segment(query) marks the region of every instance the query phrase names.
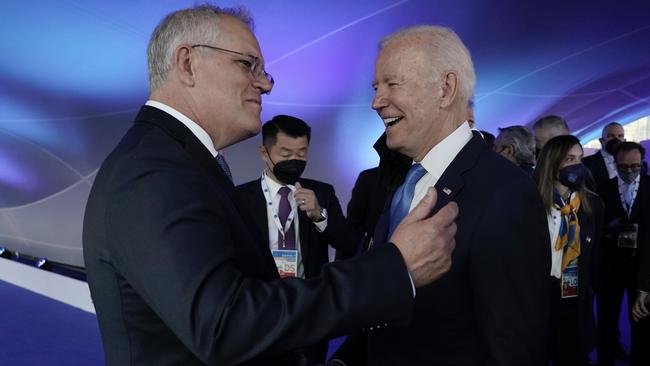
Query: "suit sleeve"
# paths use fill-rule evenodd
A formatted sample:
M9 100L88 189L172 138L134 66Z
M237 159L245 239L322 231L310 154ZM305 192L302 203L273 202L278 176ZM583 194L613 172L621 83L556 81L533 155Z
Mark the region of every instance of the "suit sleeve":
M638 238L643 240L640 246L639 255L640 255L637 279L637 289L648 292L650 292L650 224L647 223L650 222L650 185L647 176L643 176L642 181L645 187L644 194L638 197L643 200L640 212L641 216L639 223L639 233ZM643 192L639 190L639 193Z
M485 208L476 232L471 254L470 273L478 321L489 355L487 365L513 366L520 365L543 365L546 360L547 345L546 338L549 315L549 302L548 279L550 271L549 235L545 211L538 193L532 181L513 180L505 182L502 190L493 194L489 206Z
M244 226L236 221L234 208L207 174L182 158L159 159L160 153L139 157L112 174L108 192L110 205L107 209L106 231L112 235L111 246L112 264L133 289L191 351L205 363L224 365L240 364L259 356L269 356L304 346L375 323L409 317L412 305L411 285L405 265L397 248L391 245L354 261L335 263L325 266L320 277L311 280L289 279L265 280L245 275L242 271L241 247L258 244L237 242L246 236L233 232Z

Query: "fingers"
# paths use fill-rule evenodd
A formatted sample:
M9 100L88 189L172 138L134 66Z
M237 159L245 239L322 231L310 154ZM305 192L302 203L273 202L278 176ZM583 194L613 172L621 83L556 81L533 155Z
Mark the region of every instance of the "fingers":
M644 292L640 292L637 296L635 303L632 309L632 313L634 321L638 321L650 315L650 310L647 305L647 301L648 294Z
M640 302L638 301L637 300L632 309L633 320L636 322L637 322L644 317L643 316L641 313L640 308Z
M437 213L427 220L430 220L434 225L443 227L447 227L453 224L457 216L459 211L458 206L455 202L452 201L447 204L437 212Z
M307 214L312 219L320 217L320 205L316 196L313 190L306 188L301 187L300 183L296 183L296 190L294 194L294 197L299 209Z
M648 295L647 293L644 295L639 297L639 299L637 302L639 305L639 314L640 314L642 318L644 318L649 315L650 315L650 310L647 303L646 298Z
M403 220L403 222L410 222L422 220L426 218L430 214L434 207L437 201L437 190L433 187L429 187L425 196L413 209Z

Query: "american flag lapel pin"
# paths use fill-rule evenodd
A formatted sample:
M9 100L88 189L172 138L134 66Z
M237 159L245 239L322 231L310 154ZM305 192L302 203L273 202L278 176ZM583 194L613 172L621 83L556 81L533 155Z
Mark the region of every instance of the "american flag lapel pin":
M446 187L442 189L444 190L443 191L446 195L450 195L452 192L452 190L450 188Z

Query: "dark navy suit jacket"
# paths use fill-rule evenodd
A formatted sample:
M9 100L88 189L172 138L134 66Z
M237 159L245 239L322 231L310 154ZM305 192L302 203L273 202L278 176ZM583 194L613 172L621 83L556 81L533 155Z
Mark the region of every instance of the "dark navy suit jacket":
M400 321L410 316L413 300L412 288L404 261L398 249L393 244L354 260L325 265L319 278L280 280L275 264L259 230L250 224L251 220L232 183L218 166L206 147L179 121L159 109L144 105L132 126L116 148L102 164L92 188L85 213L83 233L84 256L92 298L95 305L108 366L155 365L293 365L291 350L305 346L376 323Z
M545 210L536 187L530 177L518 167L490 150L480 137L474 136L454 159L437 182L438 201L434 213L450 201L458 203L456 247L453 253L451 270L433 283L417 290L414 313L409 325L405 327L390 326L375 328L366 332L368 365L402 365L406 366L443 365L542 365L546 362L549 307L550 242ZM375 232L376 248L381 248L387 237L390 205L386 205ZM350 352L344 344L340 357L346 359L345 351ZM408 167L398 167L397 172L402 175ZM359 336L352 336L350 341L353 345Z

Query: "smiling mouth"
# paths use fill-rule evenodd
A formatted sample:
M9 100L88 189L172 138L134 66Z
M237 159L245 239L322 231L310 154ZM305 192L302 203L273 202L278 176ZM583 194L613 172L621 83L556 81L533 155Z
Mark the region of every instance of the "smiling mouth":
M387 129L395 125L400 122L403 118L404 117L392 117L388 118L383 118L383 121Z

